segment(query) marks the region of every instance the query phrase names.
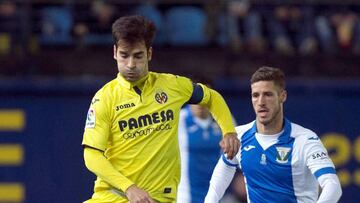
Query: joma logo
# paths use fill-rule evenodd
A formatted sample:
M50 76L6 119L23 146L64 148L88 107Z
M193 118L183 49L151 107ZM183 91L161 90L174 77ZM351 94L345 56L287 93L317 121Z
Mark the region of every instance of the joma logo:
M122 109L131 108L129 107L133 107L136 105L134 103L130 103L128 104L124 104L116 106L116 111L118 111Z

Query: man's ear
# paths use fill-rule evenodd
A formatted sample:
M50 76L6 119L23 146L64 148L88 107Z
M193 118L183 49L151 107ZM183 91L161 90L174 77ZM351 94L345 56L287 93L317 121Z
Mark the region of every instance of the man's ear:
M148 61L151 61L152 57L152 48L151 46L148 50L147 55L148 53Z
M117 49L116 45L113 45L113 57L116 61L117 59L117 54L116 51L117 53Z

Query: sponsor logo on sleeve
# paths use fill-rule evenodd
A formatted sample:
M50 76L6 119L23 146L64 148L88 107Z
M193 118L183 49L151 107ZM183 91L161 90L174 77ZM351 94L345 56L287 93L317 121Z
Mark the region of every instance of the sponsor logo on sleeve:
M85 128L94 128L96 123L96 119L95 110L91 108L88 111L87 116Z
M327 153L325 152L315 152L317 153L313 153L311 156L313 160L321 160L329 158L328 157Z

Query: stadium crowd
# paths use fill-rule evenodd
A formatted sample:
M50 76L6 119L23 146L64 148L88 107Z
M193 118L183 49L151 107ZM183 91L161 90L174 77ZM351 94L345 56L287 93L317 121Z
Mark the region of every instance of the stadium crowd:
M67 48L71 50L87 49L92 46L103 47L110 47L113 42L109 29L115 18L123 15L132 14L140 14L156 22L159 34L155 40L155 47L159 50L169 48L188 47L217 48L227 53L223 56L233 61L240 55L248 55L258 57L262 57L270 53L285 57L313 57L317 55L349 57L348 61L354 61L360 53L360 27L359 12L360 5L355 3L341 4L335 0L327 4L314 1L292 1L292 3L280 3L276 1L226 0L194 1L160 1L153 0L128 2L124 1L107 1L103 0L83 1L57 1L45 0L28 2L4 0L0 2L0 60L3 65L0 75L12 75L15 71L26 74L51 74L68 73L62 67L56 68L56 64L42 72L41 65L32 62L39 58L45 58L42 54L46 49L54 50L63 50ZM349 75L358 75L350 71L344 71ZM300 68L308 70L317 65L313 63L310 68ZM227 68L233 65L224 64ZM63 54L56 53L62 58ZM311 72L324 72L322 70Z

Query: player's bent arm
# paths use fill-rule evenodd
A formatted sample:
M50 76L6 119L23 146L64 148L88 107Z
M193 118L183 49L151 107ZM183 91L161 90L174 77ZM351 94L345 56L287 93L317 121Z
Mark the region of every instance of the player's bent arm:
M226 165L222 159L223 158L220 158L214 170L211 178L210 183L209 189L204 201L204 203L218 203L223 196L226 190L230 184L233 178L236 171L236 168L231 166Z
M318 203L336 203L340 198L342 194L341 184L340 183L338 178L336 174L325 174L318 177L318 181L322 189L322 191L317 202Z
M220 145L223 150L228 156L231 159L236 155L239 149L239 143L230 111L225 101L221 95L216 91L205 86L206 85L199 84L194 86L194 93L196 94L197 91L202 91L202 101L198 104L207 106L213 117L216 121L221 129L224 137L220 144Z
M201 100L200 105L206 105L221 129L223 134L225 135L229 133L236 133L235 129L234 124L232 121L232 116L230 111L223 97L216 91L207 87L204 85L200 84L204 92L204 97L202 101Z
M308 139L318 136L315 134L310 134L309 138L305 141L307 141L304 146L304 152L306 159L306 165L311 171L317 179L322 189L322 191L317 202L318 203L333 203L338 201L342 193L341 186L338 178L336 172L334 165L320 139Z
M84 149L84 158L86 167L97 176L99 177L115 188L124 192L132 185L134 185L134 183L119 172L115 169L109 161L108 161L100 150L85 146Z

